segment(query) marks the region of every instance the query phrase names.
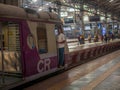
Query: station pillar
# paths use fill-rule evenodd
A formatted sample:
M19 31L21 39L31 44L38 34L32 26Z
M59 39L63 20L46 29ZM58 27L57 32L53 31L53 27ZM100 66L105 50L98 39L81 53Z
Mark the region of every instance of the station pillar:
M80 4L80 19L81 25L80 23L81 30L83 35L85 35L85 31L84 20L84 16L83 18L84 14L84 10L83 5L85 4L81 3L83 4Z
M108 28L108 24L107 17L107 13L105 11L105 23L106 31L107 35L109 31Z
M114 28L115 24L114 21L114 17L112 20L113 28L112 26L112 31L114 34Z

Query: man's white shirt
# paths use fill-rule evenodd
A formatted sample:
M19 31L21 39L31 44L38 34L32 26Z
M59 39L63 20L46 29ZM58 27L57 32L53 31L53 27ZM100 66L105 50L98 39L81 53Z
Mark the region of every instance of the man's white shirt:
M58 44L58 48L63 48L65 45L65 43L58 43L63 41L66 40L65 35L62 33L60 33L57 38Z

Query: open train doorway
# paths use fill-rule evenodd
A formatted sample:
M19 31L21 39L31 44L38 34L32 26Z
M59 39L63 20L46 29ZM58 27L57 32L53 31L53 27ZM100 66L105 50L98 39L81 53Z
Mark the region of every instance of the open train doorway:
M18 23L14 22L5 21L1 21L0 24L0 85L6 84L4 85L14 83L22 77L21 62L21 56L20 41L20 27L19 27L20 25Z

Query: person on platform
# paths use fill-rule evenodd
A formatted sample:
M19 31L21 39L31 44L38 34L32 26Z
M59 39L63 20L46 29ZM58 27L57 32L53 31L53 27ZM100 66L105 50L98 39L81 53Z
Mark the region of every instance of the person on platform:
M84 44L84 35L79 35L78 39L80 44Z
M59 62L58 66L59 68L64 66L64 47L65 49L66 38L61 27L60 29L59 27L58 32L57 40L58 46L58 51L59 55L58 53L59 57Z
M112 42L114 39L114 34L112 32L111 36Z
M98 38L99 40L98 35L99 34L95 34L94 37L94 42L98 42Z
M91 34L89 34L88 37L88 42L91 43Z
M104 38L105 43L107 43L108 39L106 34L105 33Z
M101 40L102 44L104 40L104 36L102 35L101 35Z

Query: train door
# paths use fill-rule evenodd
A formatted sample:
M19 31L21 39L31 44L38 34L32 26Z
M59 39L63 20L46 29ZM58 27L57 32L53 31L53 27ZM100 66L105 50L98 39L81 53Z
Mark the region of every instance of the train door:
M3 78L0 78L1 81L0 82L3 84L9 84L14 83L18 80L20 80L21 74L21 59L20 55L21 57L20 44L20 39L19 24L14 22L5 21L1 21L0 24L0 76Z
M59 36L58 30L60 27L62 31L65 36L65 41L64 45L65 43L64 48L64 52L63 50L64 53L63 54L65 55L61 55L60 53L58 47L59 49L58 43L56 43L57 53L58 62L58 66L60 66L59 63L60 65L60 61L62 58L63 56L63 62L64 64L63 65L67 64L64 62L66 61L65 58L66 57L65 54L69 53L68 52L68 47L65 33L64 32L64 28L61 28L63 27L59 25L55 25L55 30L56 42L58 39L58 34Z

